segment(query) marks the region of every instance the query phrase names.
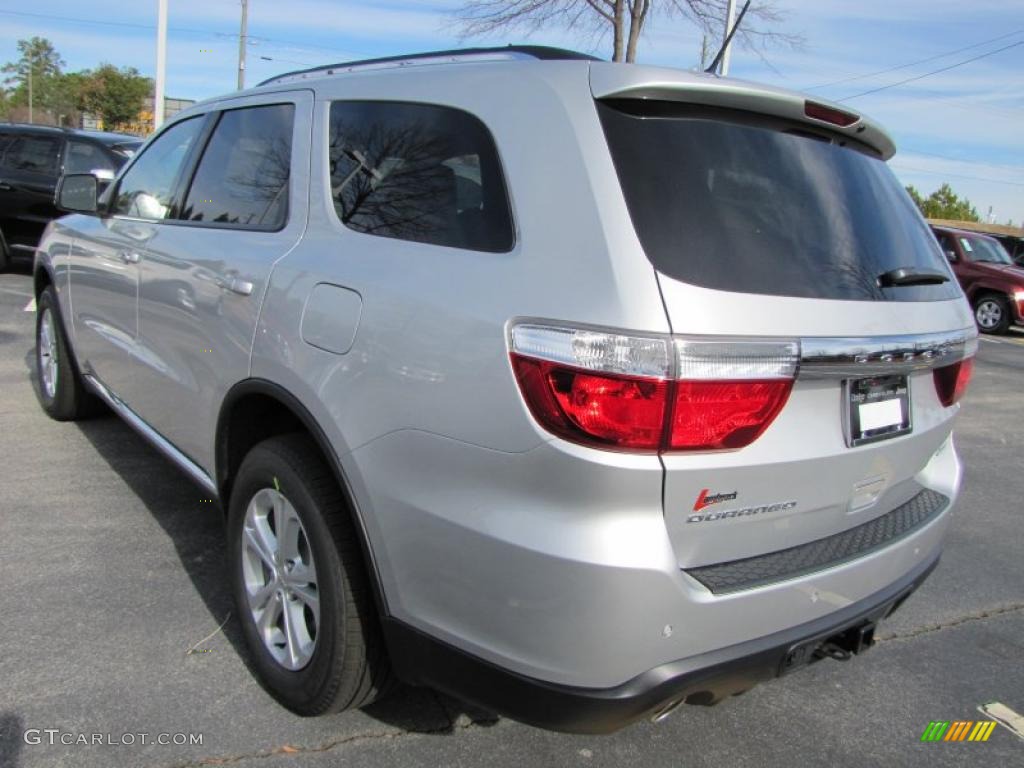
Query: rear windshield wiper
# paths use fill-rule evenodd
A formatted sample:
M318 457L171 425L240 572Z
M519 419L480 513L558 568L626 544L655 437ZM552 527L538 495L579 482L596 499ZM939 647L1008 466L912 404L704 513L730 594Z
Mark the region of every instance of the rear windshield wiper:
M883 273L878 276L877 280L880 287L898 287L941 284L950 280L947 274L938 271L920 270L913 267L900 267Z

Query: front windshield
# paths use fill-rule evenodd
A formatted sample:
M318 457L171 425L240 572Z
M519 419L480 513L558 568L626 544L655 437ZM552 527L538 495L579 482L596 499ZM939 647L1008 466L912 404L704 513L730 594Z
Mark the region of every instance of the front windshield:
M970 262L980 262L1012 265L1013 261L1002 245L996 241L985 238L969 237L961 237L961 245Z

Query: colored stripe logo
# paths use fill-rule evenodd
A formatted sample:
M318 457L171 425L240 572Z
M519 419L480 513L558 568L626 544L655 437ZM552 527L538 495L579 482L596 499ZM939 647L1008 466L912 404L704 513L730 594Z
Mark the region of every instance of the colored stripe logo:
M925 729L921 736L920 741L925 742L935 742L940 741L953 742L972 741L983 742L989 740L997 722L993 720L986 721L931 721Z

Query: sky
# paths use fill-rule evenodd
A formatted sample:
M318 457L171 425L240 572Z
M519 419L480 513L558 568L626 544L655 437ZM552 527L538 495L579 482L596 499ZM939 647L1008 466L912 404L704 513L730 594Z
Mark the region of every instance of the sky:
M776 29L803 37L800 48L772 47L762 54L734 46L730 75L808 92L875 118L891 132L899 150L890 164L901 180L927 195L945 181L974 204L985 219L991 210L996 222L1024 223L1024 3L1012 0L772 0L785 17ZM608 58L611 40L554 29L461 41L452 15L460 0L250 0L247 85L293 69L354 59L483 44L530 43L569 47ZM36 35L50 39L65 60L67 71L91 68L103 62L135 67L146 76L154 75L157 0L92 0L87 4L71 0L0 1L0 63L17 58L16 40ZM169 0L167 96L202 99L236 88L240 0ZM701 32L683 19L655 16L649 23L637 57L639 62L692 69L700 56Z

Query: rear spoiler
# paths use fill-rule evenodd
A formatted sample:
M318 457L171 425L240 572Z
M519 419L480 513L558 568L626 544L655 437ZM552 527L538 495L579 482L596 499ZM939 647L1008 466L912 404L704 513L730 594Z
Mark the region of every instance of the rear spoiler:
M836 104L817 99L811 99L799 93L760 84L703 73L693 73L673 69L595 62L590 65L590 86L595 99L619 98L683 102L763 114L832 131L867 145L879 153L883 160L889 160L897 151L893 140L880 125L868 118Z

